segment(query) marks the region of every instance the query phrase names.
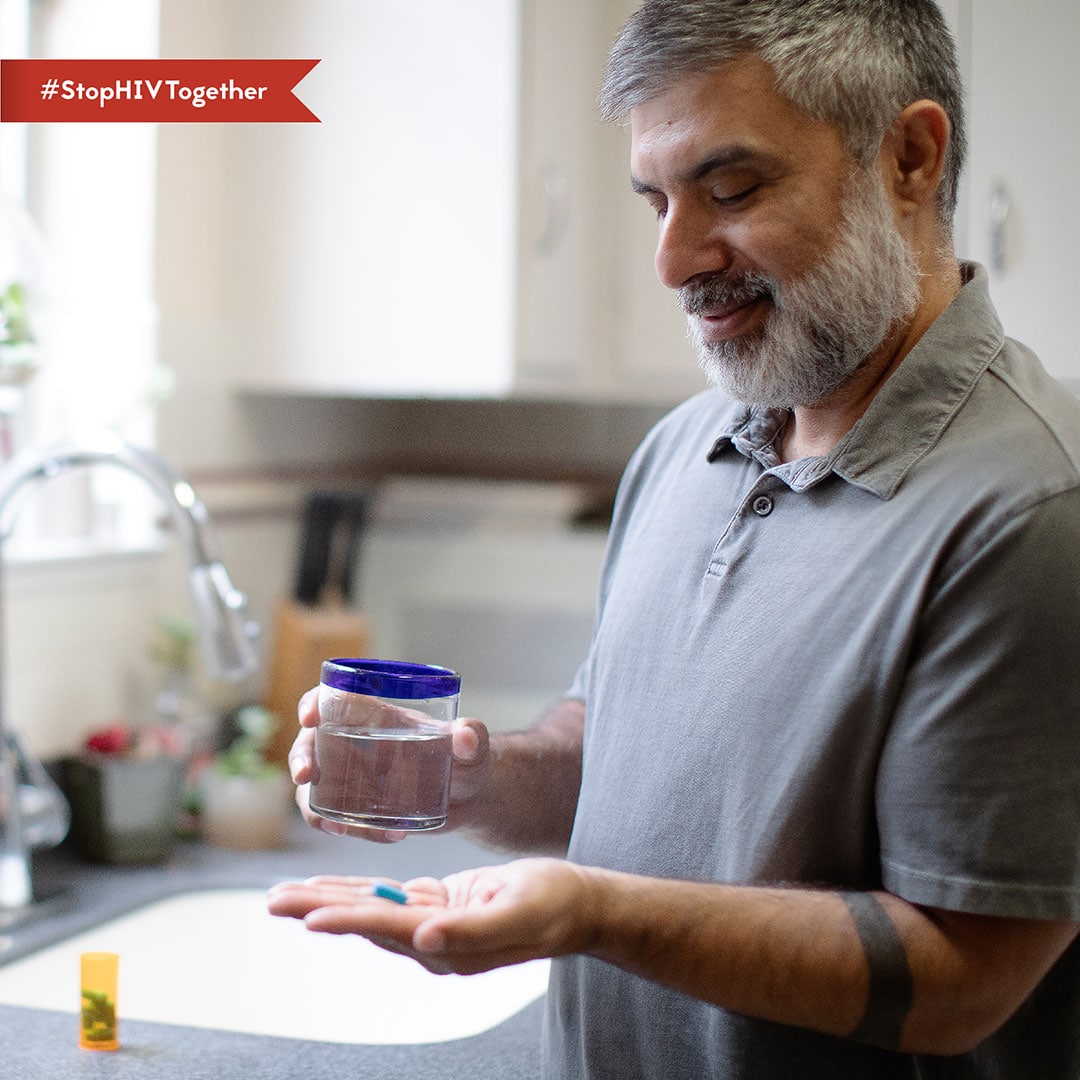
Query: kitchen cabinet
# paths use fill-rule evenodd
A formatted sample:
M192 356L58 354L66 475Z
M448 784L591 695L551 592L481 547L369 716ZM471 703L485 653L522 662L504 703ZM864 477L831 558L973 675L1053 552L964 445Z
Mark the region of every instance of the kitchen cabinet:
M323 120L319 125L165 125L159 133L163 165L159 198L168 228L159 252L165 356L186 372L181 388L204 408L219 388L359 397L561 398L667 403L703 385L673 296L656 281L652 260L656 226L645 203L628 190L628 131L597 122L594 102L606 49L637 0L426 0L389 4L368 0L250 0L222 6L210 0L174 0L164 6L162 55L304 56L322 59L298 92ZM1072 360L1066 323L1071 254L1080 244L1080 215L1068 189L1080 152L1064 118L1080 95L1080 73L1070 59L1080 35L1076 0L941 0L959 38L970 103L971 151L957 231L958 251L989 265L993 292L1009 332L1035 347L1055 375L1080 384L1080 362ZM1005 205L1001 265L995 269L990 212ZM224 433L233 430L224 416L202 425Z
M672 295L656 278L653 262L656 234L655 217L646 203L629 189L629 127L600 124L596 103L606 55L620 27L640 0L606 0L582 5L579 0L550 0L525 6L524 45L521 182L516 391L640 401L677 401L705 384L685 336L685 320Z
M598 122L596 97L607 48L635 0L455 0L412 0L407 4L320 0L308 5L270 0L257 25L234 28L247 55L319 56L322 60L297 91L323 122L242 132L233 145L230 227L240 379L245 389L353 396L612 398L634 400L683 397L702 383L684 337L682 318L652 273L651 214L629 193L627 132ZM663 330L653 325L651 310L662 311ZM623 232L632 212L636 228Z
M1080 389L1080 355L1075 346L1070 314L1076 286L1075 253L1080 247L1080 214L1072 185L1080 163L1080 148L1070 119L1080 103L1080 70L1074 60L1080 41L1080 7L1075 0L1041 0L1022 5L1010 0L954 0L964 49L969 97L970 157L964 192L959 249L988 267L992 294L1007 333L1035 349L1050 372L1074 389Z

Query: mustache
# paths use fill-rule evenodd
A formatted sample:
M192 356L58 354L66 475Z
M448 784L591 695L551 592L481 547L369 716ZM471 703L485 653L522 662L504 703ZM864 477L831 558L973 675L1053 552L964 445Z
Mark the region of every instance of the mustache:
M719 308L740 306L764 298L775 300L778 290L770 277L757 271L734 275L717 274L700 280L693 281L679 288L676 293L679 304L687 315L700 315Z

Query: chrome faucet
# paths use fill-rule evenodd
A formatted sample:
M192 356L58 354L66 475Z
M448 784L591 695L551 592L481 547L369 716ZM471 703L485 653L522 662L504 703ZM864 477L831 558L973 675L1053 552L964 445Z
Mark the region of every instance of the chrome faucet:
M0 576L3 562L2 542L10 537L24 494L41 482L75 468L102 464L117 466L142 478L167 507L190 561L190 586L206 670L209 676L234 682L255 671L258 663L258 627L248 616L245 596L235 588L210 543L209 514L189 484L176 476L158 456L106 434L89 441L65 441L49 447L25 451L0 468ZM27 828L20 796L20 775L26 775L28 754L16 739L5 716L2 669L0 665L0 909L27 908L33 900Z

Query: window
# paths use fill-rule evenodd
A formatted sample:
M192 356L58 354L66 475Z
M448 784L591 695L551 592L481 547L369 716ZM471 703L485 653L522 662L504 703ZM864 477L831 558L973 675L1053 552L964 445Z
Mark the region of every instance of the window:
M3 194L8 206L23 207L40 230L45 252L45 303L39 312L40 368L25 387L14 438L19 445L37 445L104 427L141 446L154 445L154 398L159 381L153 275L157 127L141 124L75 124L4 125L0 136ZM158 5L150 0L0 0L0 33L5 57L109 58L158 55ZM28 505L16 537L25 545L31 536L36 554L49 546L126 546L151 539L150 500L137 482L113 469L98 469L50 484Z

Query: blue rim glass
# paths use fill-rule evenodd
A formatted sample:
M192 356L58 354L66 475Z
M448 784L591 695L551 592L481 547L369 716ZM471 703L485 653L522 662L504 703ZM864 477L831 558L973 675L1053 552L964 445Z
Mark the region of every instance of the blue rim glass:
M422 700L453 696L460 692L460 675L447 668L403 661L391 661L361 658L340 658L323 661L321 679L324 685L344 691L400 700Z

